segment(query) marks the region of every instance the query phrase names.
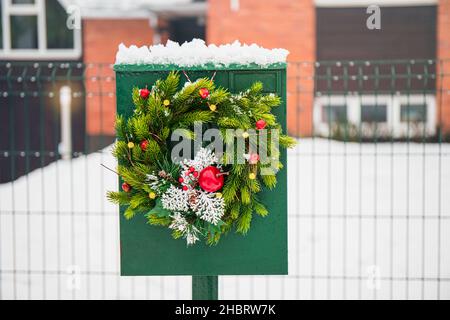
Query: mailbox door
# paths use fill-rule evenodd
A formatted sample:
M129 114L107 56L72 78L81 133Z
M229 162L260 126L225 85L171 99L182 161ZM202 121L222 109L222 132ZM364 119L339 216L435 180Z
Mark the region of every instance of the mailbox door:
M249 232L244 236L233 231L222 237L218 245L209 246L201 242L187 248L185 241L172 239L170 231L166 228L147 225L144 215L139 215L128 221L123 216L124 207L120 209L121 274L125 276L150 275L245 275L288 274L287 219L287 177L286 152L282 151L281 157L284 167L277 175L278 183L274 190L263 190L260 194L260 198L269 211L269 215L264 218L254 214ZM262 81L265 92L272 92L282 96L283 104L274 110L278 120L286 131L286 69L284 65L276 68L233 68L216 71L214 81L216 85L226 87L232 92L238 92L247 89L253 82ZM131 96L132 88L150 86L157 80L164 77L175 68L163 70L156 67L134 66L120 66L116 71L117 99L117 112L129 118L134 108ZM186 71L192 81L201 77L211 77L215 71L211 69L194 69ZM185 79L181 73L182 84Z

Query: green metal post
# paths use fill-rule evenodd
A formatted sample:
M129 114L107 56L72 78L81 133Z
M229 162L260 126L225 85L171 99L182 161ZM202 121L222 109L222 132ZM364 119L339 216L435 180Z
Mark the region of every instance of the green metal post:
M218 276L192 276L192 300L218 300Z

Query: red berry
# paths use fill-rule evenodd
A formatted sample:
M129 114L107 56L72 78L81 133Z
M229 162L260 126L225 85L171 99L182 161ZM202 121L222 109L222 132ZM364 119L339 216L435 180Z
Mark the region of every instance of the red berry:
M146 151L149 143L147 140L143 140L140 144L140 147L142 151Z
M144 89L140 89L139 92L141 98L146 99L147 99L150 94L150 91L146 88L142 88Z
M261 119L262 120L258 120L256 123L256 128L259 130L261 130L265 128L267 124L266 121Z
M201 98L204 99L208 98L209 94L210 94L208 89L206 88L201 88L200 90L199 88L199 93Z
M124 182L121 187L122 187L122 189L123 191L128 193L129 192L131 191L131 187L128 183Z
M251 154L249 159L249 163L252 164L257 164L260 159L260 156L256 153L252 154Z
M190 167L189 170L190 173L192 173L196 170L195 169L194 167Z
M187 186L183 186L182 189L183 191L187 191L188 189L188 187Z
M197 178L199 174L197 171L195 171L192 173L195 178Z
M180 182L178 183L183 183L184 181L185 180L181 177L179 177L178 181Z

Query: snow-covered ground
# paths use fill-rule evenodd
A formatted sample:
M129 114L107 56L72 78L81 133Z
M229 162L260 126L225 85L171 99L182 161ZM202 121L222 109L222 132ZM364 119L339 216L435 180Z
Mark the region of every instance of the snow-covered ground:
M364 144L344 143L319 139L301 140L296 149L289 152L289 276L251 277L220 277L220 299L269 298L301 299L316 298L450 298L450 173L450 144ZM101 163L114 168L114 160L107 150L69 161L62 160L35 171L11 183L0 185L0 298L64 298L141 298L148 299L171 298L190 298L190 277L118 277L118 229L117 208L106 201L105 192L116 187L116 175L100 167Z

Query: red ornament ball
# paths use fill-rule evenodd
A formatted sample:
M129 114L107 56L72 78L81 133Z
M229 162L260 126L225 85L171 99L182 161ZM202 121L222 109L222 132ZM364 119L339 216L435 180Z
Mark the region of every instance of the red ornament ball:
M194 167L190 167L189 170L190 173L192 173L196 170L195 169Z
M144 99L147 99L150 94L150 91L146 88L142 88L144 89L140 89L139 92L140 97Z
M209 90L206 88L201 88L200 90L199 88L199 93L201 98L204 99L208 98L208 97L210 94Z
M219 190L223 187L224 183L224 178L220 171L217 167L211 166L204 168L200 173L198 181L200 186L204 191L211 192L215 192Z
M188 189L188 187L187 186L183 186L182 189L183 191L187 191Z
M178 183L183 183L184 181L185 180L181 177L179 177L178 181L180 182Z
M256 128L259 130L261 130L265 128L267 124L265 120L261 119L262 120L258 120L256 123Z
M140 147L142 151L146 151L148 147L149 143L147 140L143 140L142 142L141 140Z
M199 174L198 171L195 171L192 173L195 178L197 178Z
M128 183L124 182L121 187L122 187L122 189L123 191L128 193L129 192L131 191L131 187Z
M252 164L257 164L260 159L260 156L256 153L252 154L251 154L249 158L249 163Z

